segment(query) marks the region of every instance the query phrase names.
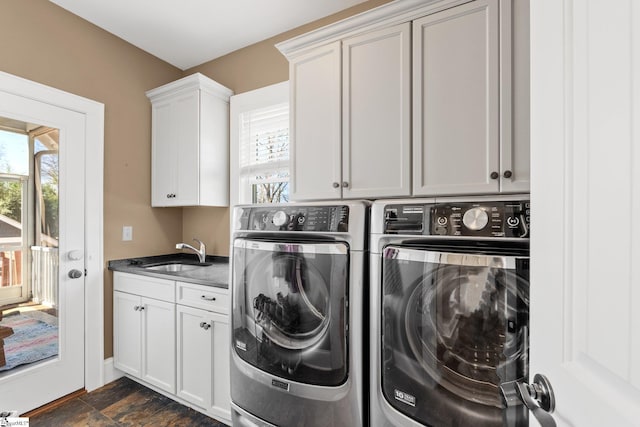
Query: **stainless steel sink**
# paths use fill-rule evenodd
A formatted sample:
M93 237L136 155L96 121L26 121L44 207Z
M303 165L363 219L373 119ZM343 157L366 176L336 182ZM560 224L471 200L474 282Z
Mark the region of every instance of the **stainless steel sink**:
M208 264L196 264L174 263L168 263L164 264L159 264L147 266L143 266L147 270L166 272L182 272L186 271L195 270L207 265Z

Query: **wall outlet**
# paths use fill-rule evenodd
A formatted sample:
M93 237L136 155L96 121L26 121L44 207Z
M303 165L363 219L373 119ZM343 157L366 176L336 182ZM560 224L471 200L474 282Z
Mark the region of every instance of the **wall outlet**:
M125 241L129 241L133 240L133 227L131 226L123 226L122 231L122 240Z

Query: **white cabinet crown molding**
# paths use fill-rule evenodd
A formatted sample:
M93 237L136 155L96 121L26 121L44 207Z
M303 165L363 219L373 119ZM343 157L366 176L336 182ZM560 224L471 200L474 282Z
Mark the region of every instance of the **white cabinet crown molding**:
M159 101L168 96L174 96L178 93L191 90L198 89L203 90L210 94L228 102L231 95L233 95L233 91L200 73L196 73L156 88L150 90L146 92L146 96L153 102Z
M472 0L397 0L347 18L276 44L275 47L288 59L311 47L336 41L368 31L403 23L448 8L471 1Z

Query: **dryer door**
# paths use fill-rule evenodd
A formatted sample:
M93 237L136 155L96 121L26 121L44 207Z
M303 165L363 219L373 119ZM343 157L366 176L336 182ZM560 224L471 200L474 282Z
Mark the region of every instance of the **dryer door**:
M477 426L503 426L526 425L526 412L521 405L504 410L500 386L505 383L526 379L528 363L528 258L499 255L439 252L434 250L388 246L382 254L382 373L382 387L385 398L394 408L423 424L438 426L470 425Z
M241 359L261 370L286 379L308 384L334 386L343 383L347 376L347 319L346 306L348 287L348 245L342 242L287 243L245 239L236 239L234 243L233 264L233 303L232 312L233 344L236 352Z

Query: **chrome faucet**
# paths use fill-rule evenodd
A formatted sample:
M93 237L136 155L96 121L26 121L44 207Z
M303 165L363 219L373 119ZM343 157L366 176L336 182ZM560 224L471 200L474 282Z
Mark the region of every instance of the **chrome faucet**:
M199 261L200 263L204 263L206 259L206 249L205 244L201 241L195 238L193 240L199 243L200 247L199 246L199 250L192 246L188 244L184 243L180 243L176 244L176 249L189 249L193 251L198 255Z

